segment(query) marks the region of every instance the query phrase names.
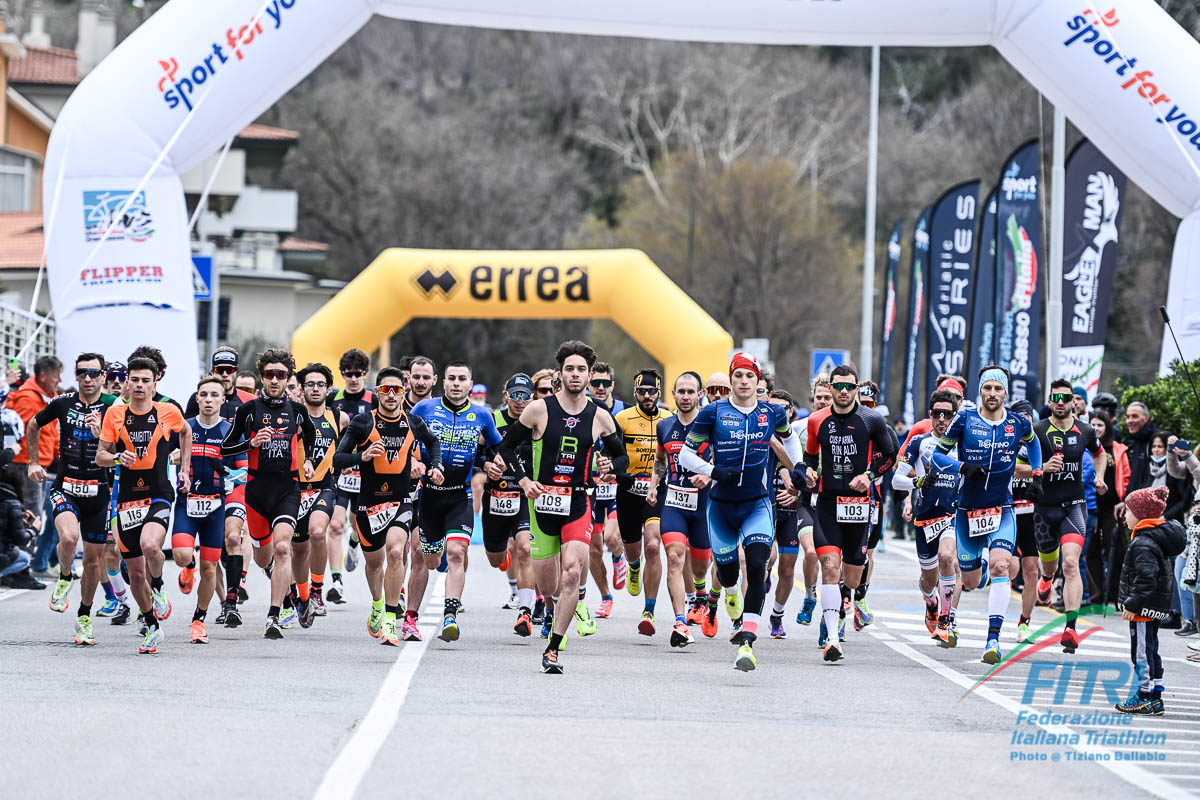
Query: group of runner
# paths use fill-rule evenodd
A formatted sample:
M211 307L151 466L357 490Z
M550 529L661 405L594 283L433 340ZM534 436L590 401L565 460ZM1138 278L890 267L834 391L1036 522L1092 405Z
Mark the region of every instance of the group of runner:
M517 637L544 636L541 671L560 674L568 630L589 637L612 611L614 589L644 596L637 632L655 636L658 593L665 573L673 648L716 636L722 594L739 671L755 669L757 637L786 638L784 616L793 585L804 585L798 624L820 621L817 638L825 662L843 659L847 617L860 630L873 622L866 598L883 523L881 483L891 469L893 489L912 492L904 514L918 526L917 549L928 631L945 648L958 644L955 612L961 591L988 586L989 629L982 661L996 664L1009 603L1010 559L1019 551L1022 569L1040 570L1023 600L1017 635L1024 640L1035 599L1044 602L1061 559L1068 619L1062 647L1073 653L1081 587L1083 452L1096 459L1096 490L1103 492L1104 454L1091 427L1073 416L1070 386L1051 385L1051 419L1039 421L1029 403L1006 405L1010 375L999 366L980 371L980 406L963 407L964 378L943 375L904 445L874 406L878 389L849 366L839 366L810 387L811 414L796 421L794 396L775 386L752 355L737 353L724 374L682 373L671 383L669 412L663 377L651 368L634 375L632 406L614 399L614 371L583 341L560 344L552 370L513 374L504 385L503 407L493 411L471 400L473 369L460 360L441 367L420 356L380 369L370 390L368 354L351 349L339 360L340 390L329 365L297 365L288 350L268 348L253 365L261 390L239 388L246 374L235 349L221 347L184 408L156 391L167 366L156 348L141 347L122 364L85 352L74 363L78 389L54 399L29 425L29 478L46 480L37 453L39 428L58 422L61 455L51 494L60 563L70 565L82 539L83 565L75 625L76 643L95 644L91 606L100 583L109 599L100 613L123 625L136 605L142 653L156 653L172 608L164 589L164 548L179 567L179 589L196 596L189 641L206 643L209 605L218 597L217 625L240 627L250 560L272 579L263 636L277 640L294 624L306 629L333 604L346 603L343 575L362 564L371 597L366 632L386 646L421 639L418 618L432 569L447 573L439 640L455 642L477 509L488 564L508 573ZM66 611L74 576L65 568L49 599L53 611ZM766 629L759 632L774 567L777 578ZM594 614L585 599L589 572L601 597Z

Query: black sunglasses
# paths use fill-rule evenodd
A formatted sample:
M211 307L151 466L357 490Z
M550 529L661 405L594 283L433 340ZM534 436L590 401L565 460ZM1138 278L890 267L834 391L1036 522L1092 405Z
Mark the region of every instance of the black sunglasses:
M105 374L105 370L90 368L86 368L82 369L77 369L75 373L77 378L83 378L85 377L95 379Z

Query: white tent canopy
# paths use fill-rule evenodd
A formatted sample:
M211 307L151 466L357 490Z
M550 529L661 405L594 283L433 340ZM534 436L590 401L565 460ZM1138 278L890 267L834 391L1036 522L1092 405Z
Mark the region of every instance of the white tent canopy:
M163 391L185 396L197 369L189 235L179 175L208 157L302 79L376 13L411 20L499 28L702 41L784 44L955 46L992 44L1134 181L1172 213L1185 218L1177 236L1168 305L1187 355L1200 357L1200 302L1200 268L1200 53L1199 44L1151 0L1125 0L1118 9L1042 0L765 0L613 0L564 4L558 0L459 0L451 6L388 0L173 0L139 28L85 79L59 115L47 156L44 197L51 198L47 255L52 297L64 359L84 349L124 354L140 343L160 343L170 366Z

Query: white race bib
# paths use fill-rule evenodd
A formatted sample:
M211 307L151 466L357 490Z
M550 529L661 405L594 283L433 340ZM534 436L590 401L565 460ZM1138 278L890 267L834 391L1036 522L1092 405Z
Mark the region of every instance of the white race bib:
M378 533L392 523L400 509L400 503L386 503L367 508L366 513L370 528L372 534Z
M492 491L489 496L489 510L491 514L498 516L514 516L519 513L521 500L521 492L515 491Z
M348 493L356 494L360 492L361 484L361 474L356 470L351 472L340 475L336 485L338 489Z
M986 509L968 510L968 536L975 537L989 535L999 530L1002 517L1002 510L999 506Z
M63 488L64 492L75 497L86 498L98 496L99 482L94 480L85 480L68 477L64 477L63 482Z
M667 485L667 494L664 502L666 506L688 511L698 511L698 499L699 489L692 487L680 487Z
M644 497L648 495L651 483L651 479L648 477L636 477L630 492L635 495Z
M118 516L119 524L122 529L131 529L141 524L145 521L151 502L149 498L141 500L127 502L118 504Z
M193 518L205 518L221 506L222 498L217 495L200 495L188 494L186 500L186 512L188 517Z
M859 524L867 523L870 517L870 500L866 497L845 497L839 496L836 500L836 522Z
M922 527L926 542L931 543L937 541L942 534L952 527L954 516L948 516L926 522Z
M545 486L542 494L537 497L534 504L534 510L538 513L559 516L569 516L571 505L571 487Z
M312 490L302 491L300 497L300 502L298 514L298 518L302 518L308 514L319 497L321 493L320 489Z
M610 501L615 499L616 493L616 483L601 483L596 486L595 493L595 499L599 501Z

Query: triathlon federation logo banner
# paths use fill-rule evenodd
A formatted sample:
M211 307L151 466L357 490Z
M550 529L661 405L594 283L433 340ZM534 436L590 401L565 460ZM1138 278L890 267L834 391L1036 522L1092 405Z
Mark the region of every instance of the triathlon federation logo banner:
M879 403L888 405L888 396L891 355L891 345L895 329L897 302L897 280L902 248L901 241L903 222L898 219L887 243L887 262L885 280L885 290L881 330L882 339L880 353L879 383L880 391Z
M995 292L996 270L996 229L998 187L993 187L984 203L983 212L977 238L975 278L973 284L973 296L971 304L971 328L967 351L967 397L974 398L978 395L978 373L982 367L996 362L996 313Z
M1059 362L1059 373L1076 385L1081 383L1092 397L1098 389L1116 259L1126 182L1125 175L1088 140L1084 140L1072 151L1066 164L1065 188L1062 345Z
M960 184L950 189L934 204L931 217L928 280L929 289L926 376L926 388L931 391L939 373L962 374L965 365L968 334L968 317L971 298L972 270L975 253L975 232L980 182L976 180Z
M930 238L928 233L931 213L931 207L926 207L919 218L913 235L912 264L909 298L909 328L906 354L904 406L903 417L906 422L911 425L915 417L918 375L916 365L917 354L919 349L925 302L925 277L928 271Z
M1039 143L1036 139L1019 147L1005 162L997 195L997 270L996 291L998 338L998 363L1008 367L1013 375L1009 400L1027 399L1036 404L1040 396L1039 383L1043 297L1040 271L1042 264Z

